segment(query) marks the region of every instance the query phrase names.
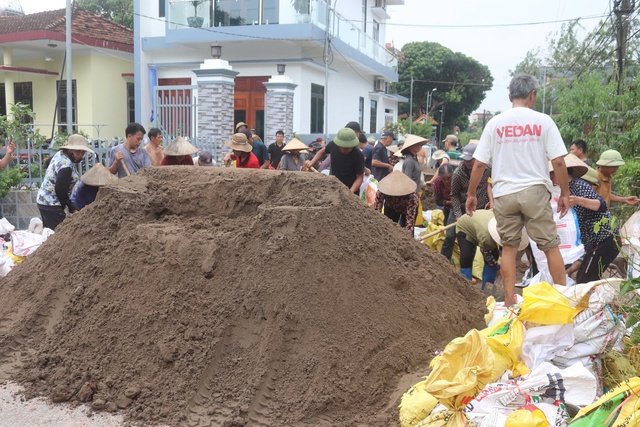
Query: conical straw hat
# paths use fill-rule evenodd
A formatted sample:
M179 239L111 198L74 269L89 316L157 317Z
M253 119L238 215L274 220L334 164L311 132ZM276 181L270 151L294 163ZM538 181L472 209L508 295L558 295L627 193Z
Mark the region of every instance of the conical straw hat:
M81 180L84 184L92 186L103 186L114 182L118 180L103 164L98 163L83 175L82 174Z
M417 135L408 134L406 137L404 144L402 147L402 151L414 145L419 144L424 144L428 142L429 141L425 138Z
M282 149L282 151L302 150L306 150L308 147L302 142L296 138L294 138L286 144Z
M170 156L180 156L189 155L197 153L200 150L194 146L183 138L178 136L171 144L164 149L164 154Z
M587 173L589 168L587 164L585 163L572 153L568 153L564 158L567 169L572 168L572 178L579 178ZM553 166L550 160L548 164L549 166L549 170L553 172Z
M400 171L393 171L378 183L378 190L383 194L390 196L404 196L416 191L417 187L416 183L404 173Z

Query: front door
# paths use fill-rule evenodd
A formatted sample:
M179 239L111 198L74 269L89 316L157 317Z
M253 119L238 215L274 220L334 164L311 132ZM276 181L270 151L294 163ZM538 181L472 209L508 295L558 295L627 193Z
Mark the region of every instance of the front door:
M236 77L235 82L234 109L234 124L245 121L250 129L255 129L255 133L258 134L263 141L265 137L264 133L265 121L264 111L266 87L262 84L269 80L269 76L259 77Z

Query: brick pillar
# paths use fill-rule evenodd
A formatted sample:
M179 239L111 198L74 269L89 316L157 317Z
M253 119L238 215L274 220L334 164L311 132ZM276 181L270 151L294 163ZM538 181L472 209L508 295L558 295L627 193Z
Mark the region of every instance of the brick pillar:
M276 131L283 130L285 134L285 142L293 138L294 91L297 86L288 76L282 75L273 75L268 82L263 83L267 90L265 97L265 140L269 139L274 140Z
M197 75L198 95L198 139L207 143L214 143L215 145L212 151L218 164L222 164L222 158L226 152L224 142L229 139L234 132L234 95L235 77L240 73L233 70L227 61L220 59L206 59L199 69L192 70Z

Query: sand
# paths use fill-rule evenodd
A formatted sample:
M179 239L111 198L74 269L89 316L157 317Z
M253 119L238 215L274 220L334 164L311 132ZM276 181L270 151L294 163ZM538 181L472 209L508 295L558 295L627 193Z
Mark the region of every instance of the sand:
M481 292L463 279L442 257L419 243L385 217L362 203L334 178L307 173L168 167L147 169L101 190L96 202L64 222L46 243L0 283L0 381L14 380L25 388L25 398L42 397L53 403L87 404L95 413L114 412L139 425L202 426L397 426L397 399L424 370L435 352L473 327L483 327L484 299Z

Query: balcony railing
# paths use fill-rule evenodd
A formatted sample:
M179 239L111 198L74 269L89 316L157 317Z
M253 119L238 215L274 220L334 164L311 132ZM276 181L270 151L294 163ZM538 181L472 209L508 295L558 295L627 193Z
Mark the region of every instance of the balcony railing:
M310 23L324 30L328 27L331 35L370 57L382 65L389 67L393 67L397 65L396 57L382 45L359 27L334 10L329 10L326 0L310 0L310 13L297 13L289 0L169 0L168 27L172 29L245 26L250 25L262 25Z

